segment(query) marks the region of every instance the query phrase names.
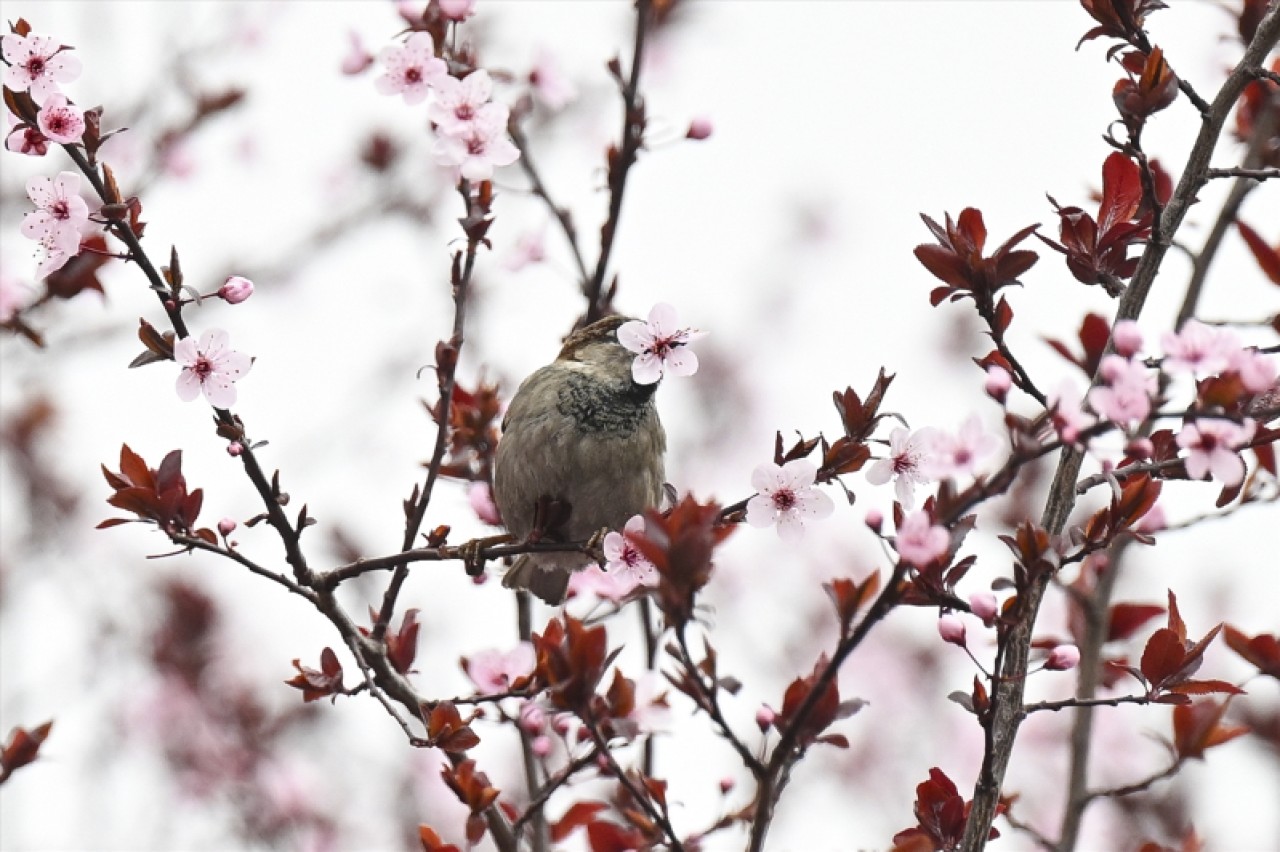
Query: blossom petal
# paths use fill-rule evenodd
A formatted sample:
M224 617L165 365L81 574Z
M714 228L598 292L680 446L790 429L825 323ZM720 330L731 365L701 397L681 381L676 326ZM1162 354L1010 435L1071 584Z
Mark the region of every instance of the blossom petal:
M196 373L192 370L184 368L180 373L177 379L175 389L180 399L188 402L194 400L200 395L201 389L201 383Z
M799 542L803 537L805 532L803 522L793 513L787 512L781 514L777 522L777 531L780 538L784 541L790 543Z
M678 316L674 307L667 303L660 302L653 306L648 316L648 324L657 336L665 336L675 332L678 325Z
M757 491L767 494L771 493L784 485L783 469L770 462L758 466L753 470L751 482L753 488Z
M696 354L691 350L685 347L677 347L669 352L665 360L667 370L671 375L681 377L690 376L696 373L699 365Z
M814 519L820 519L830 516L834 511L834 502L826 493L816 488L811 488L802 495L795 508L796 511Z
M210 404L218 408L230 408L235 402L237 398L237 392L231 379L223 375L213 374L204 381L202 388L205 397Z
M637 384L644 385L654 384L661 380L663 374L662 361L653 353L637 355L632 364L632 373L633 379Z
M653 335L645 321L633 320L621 325L616 332L619 343L631 352L642 353L651 347L653 340Z
M778 520L772 499L766 495L758 495L748 500L746 519L749 525L760 528L770 526Z

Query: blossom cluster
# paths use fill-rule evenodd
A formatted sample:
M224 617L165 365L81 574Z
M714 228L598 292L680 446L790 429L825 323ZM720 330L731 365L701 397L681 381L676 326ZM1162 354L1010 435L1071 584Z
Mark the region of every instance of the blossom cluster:
M461 77L451 75L447 62L437 56L434 40L428 32L414 32L403 43L383 48L378 57L386 71L374 81L377 90L384 94L401 95L407 104L415 105L430 99L428 114L438 133L433 153L440 164L456 168L462 177L471 181L490 180L495 168L513 163L520 155L506 131L510 108L492 100L493 82L487 70L477 69Z
M39 108L35 126L16 115L17 122L6 136L6 148L11 151L41 157L47 152L49 142L60 144L72 144L79 141L85 129L84 113L66 98L58 84L74 81L82 70L81 62L70 50L51 37L11 32L0 38L0 46L6 65L3 76L4 85L15 93L27 92Z

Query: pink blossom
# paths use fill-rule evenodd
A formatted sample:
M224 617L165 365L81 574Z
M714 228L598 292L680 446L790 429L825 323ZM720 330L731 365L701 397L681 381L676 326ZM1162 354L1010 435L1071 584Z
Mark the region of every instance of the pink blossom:
M718 784L721 794L726 795L734 789L735 784L735 780L731 777L726 776L721 778Z
M545 735L541 735L534 738L531 744L531 748L536 757L545 758L549 756L553 749L553 744L551 739Z
M487 121L505 127L509 114L508 108L501 104L491 103L492 81L487 71L480 68L461 80L451 76L441 77L434 85L435 98L428 108L428 117L446 134L461 134L487 110Z
M254 285L249 279L239 276L229 276L216 294L230 304L239 304L248 299L254 293Z
M1097 420L1085 411L1081 405L1082 399L1080 391L1070 379L1064 381L1048 399L1051 408L1053 425L1061 440L1069 444L1075 444L1080 433L1094 425Z
M52 228L37 236L38 246L37 254L40 259L36 273L37 278L44 278L61 268L73 257L79 253L80 245L79 233L75 229Z
M865 513L864 522L872 531L879 532L884 522L884 515L879 509L871 508Z
M762 705L757 711L755 716L755 720L762 733L767 731L775 723L777 712L767 705Z
M1190 478L1198 480L1208 476L1228 487L1237 486L1243 478L1246 464L1236 451L1251 440L1256 430L1256 423L1246 419L1242 425L1227 420L1203 419L1184 425L1176 438L1177 445L1189 451L1184 465Z
M1275 356L1264 354L1253 348L1240 348L1232 351L1228 359L1227 369L1237 374L1246 391L1252 394L1259 394L1271 388L1277 379L1277 365Z
M997 401L1003 403L1012 384L1012 378L1008 371L997 365L990 365L986 371L986 379L984 383L984 389L987 394Z
M1167 517L1163 506L1158 503L1151 507L1139 520L1134 529L1140 533L1151 534L1167 528Z
M518 271L529 265L542 262L546 258L545 239L545 229L534 232L526 232L517 237L515 247L504 263L504 267L510 271Z
M966 647L966 629L964 624L958 616L949 613L941 616L936 623L939 634L943 641L961 647Z
M818 467L804 459L794 459L781 467L771 462L760 465L753 472L752 485L759 493L748 501L746 520L753 527L764 527L776 524L778 533L783 540L794 542L803 537L804 521L825 518L834 512L834 504L830 497L814 486Z
M535 701L527 700L520 704L518 723L521 729L530 734L537 734L546 730L547 724L547 715L544 707Z
M911 564L922 567L947 554L950 544L950 537L945 527L934 525L927 511L920 510L906 516L898 529L895 546L901 558Z
M457 167L461 175L469 181L491 180L495 167L510 165L518 159L520 151L506 134L506 107L494 110L482 109L473 121L459 126L456 132L447 132L440 135L433 149L438 163L443 165Z
M226 450L229 456L233 457L238 457L243 454L244 448L241 442L233 441L227 445Z
M11 274L6 270L0 270L0 323L7 323L16 315L27 300L28 288L15 276Z
M970 595L968 599L972 613L990 627L998 611L998 603L994 594L990 592L978 592Z
M589 594L599 599L617 603L628 597L638 586L636 579L630 572L618 571L605 571L594 565L588 565L585 569L575 572L569 577L569 593L575 596Z
M68 48L64 49L55 39L45 36L21 36L15 33L9 33L0 38L0 46L4 59L10 65L4 70L3 79L4 85L15 91L29 91L32 98L37 104L43 104L50 95L58 91L58 83L71 82L79 76L82 66L81 61Z
M643 554L632 539L645 533L645 522L643 516L635 515L626 522L623 532L611 532L605 536L602 547L606 560L605 571L610 572L617 572L630 575L635 581L636 585L649 585L657 579L656 568Z
M217 527L219 531L224 537L229 535L237 528L237 523L234 519L228 518L223 518L218 522Z
M466 673L481 694L499 694L509 691L512 683L533 672L536 661L533 646L527 642L520 642L512 650L504 652L491 649L485 650L463 660L463 666Z
M1131 361L1118 355L1111 354L1102 358L1099 373L1108 384L1096 386L1089 391L1088 398L1089 404L1100 416L1120 425L1128 425L1142 421L1151 413L1151 396L1157 392L1157 379L1154 373L1139 361Z
M647 321L633 320L620 326L617 333L619 343L628 350L639 354L632 364L632 375L635 382L644 385L657 383L667 372L674 376L691 376L698 370L698 358L687 345L705 333L691 328L679 328L675 308L665 303L658 303L651 309Z
M349 46L347 54L342 58L341 71L344 75L352 76L360 74L373 64L374 58L366 48L360 35L353 30L348 32Z
M1052 671L1063 671L1072 669L1078 665L1080 658L1079 648L1073 644L1063 644L1053 648L1045 662L1044 669Z
M80 174L64 170L54 179L42 176L33 176L27 182L27 194L37 208L25 216L21 226L22 234L38 241L51 231L59 231L74 235L78 246L80 228L88 222L88 206L79 194Z
M558 112L578 97L578 91L572 80L564 73L554 53L544 49L539 51L537 59L529 75L529 80L538 99L550 110Z
M939 431L934 432L927 454L922 463L923 472L929 479L934 480L973 474L977 462L994 452L1001 444L996 436L985 431L978 415L970 415L963 423L957 435Z
M1169 332L1162 335L1161 342L1165 353L1164 366L1171 372L1187 372L1202 375L1216 374L1227 368L1231 354L1240 348L1238 339L1234 333L1225 329L1217 329L1195 320L1190 320L1176 333Z
M455 22L461 22L473 15L475 10L476 0L438 0L440 11L447 18Z
M1112 333L1112 339L1117 354L1125 358L1131 358L1141 350L1143 343L1143 336L1137 323L1132 320L1121 320L1115 324Z
M895 479L895 494L905 510L913 509L915 503L914 486L930 481L924 470L931 447L935 439L935 430L928 426L913 433L904 428L897 428L890 435L889 456L874 463L865 476L871 485L883 485L891 479Z
M202 393L208 403L218 408L228 408L234 404L237 396L234 384L248 372L252 365L252 359L245 354L229 349L229 336L224 330L214 329L205 332L198 341L190 336L178 341L174 348L175 360L184 365L176 383L177 394L184 402L193 400Z
M68 102L62 93L53 93L46 100L37 117L37 122L42 133L51 141L61 144L68 144L80 141L85 129L85 121L82 111Z
M10 151L31 156L43 156L47 153L49 141L39 129L24 122L16 125L6 137L5 147Z
M709 138L712 134L714 129L712 123L708 118L700 117L692 120L689 125L686 132L686 138L696 141L701 141Z
M447 75L447 64L435 56L433 39L429 33L420 31L412 33L403 45L389 45L379 52L378 59L386 67L386 72L375 80L375 88L382 94L401 94L407 104L414 105L426 99L431 87Z
M481 521L492 526L501 526L501 517L492 494L491 486L486 482L478 481L472 483L468 490L468 501L472 509Z

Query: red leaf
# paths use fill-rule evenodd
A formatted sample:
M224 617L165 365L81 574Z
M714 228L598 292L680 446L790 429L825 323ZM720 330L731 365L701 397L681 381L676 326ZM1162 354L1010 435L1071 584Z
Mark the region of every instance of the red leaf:
M1131 159L1118 151L1110 154L1104 163L1103 170L1103 198L1099 209L1098 226L1099 233L1104 234L1112 230L1115 225L1128 222L1138 210L1142 197L1142 187L1139 168Z
M578 828L589 826L594 820L595 815L608 808L607 803L586 801L574 803L559 820L552 824L550 830L551 841L558 843L562 841Z
M1111 607L1108 630L1105 641L1113 641L1127 639L1138 629L1149 620L1165 612L1165 608L1157 605L1120 603Z
M1256 231L1241 220L1236 219L1235 223L1241 235L1244 239L1264 273L1272 283L1280 284L1280 245L1274 248L1267 245L1265 241Z

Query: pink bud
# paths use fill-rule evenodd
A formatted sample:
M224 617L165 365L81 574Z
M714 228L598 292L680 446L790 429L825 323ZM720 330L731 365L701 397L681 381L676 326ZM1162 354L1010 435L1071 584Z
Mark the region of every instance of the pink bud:
M239 276L229 276L216 294L230 304L238 304L248 299L254 291L254 285L250 280Z
M565 736L569 732L571 722L570 717L565 714L562 714L555 717L553 721L553 728L558 735Z
M1148 534L1157 532L1167 527L1167 518L1163 506L1156 504L1146 513L1140 518L1135 528L1139 532Z
M342 73L346 75L358 75L373 64L374 58L366 49L359 34L352 30L349 34L349 50L342 60L341 67Z
M1141 349L1143 341L1142 334L1136 322L1132 320L1122 320L1116 323L1112 333L1112 337L1116 352L1125 358L1131 358Z
M955 614L946 614L939 618L937 624L939 634L945 642L962 647L966 647L966 629L964 623Z
M536 734L546 730L546 714L543 708L532 702L525 702L520 709L519 720L520 727L528 733Z
M881 530L884 520L883 513L879 510L874 508L867 511L865 518L865 523L872 531L877 532Z
M773 725L776 718L776 712L767 705L762 705L758 710L755 717L756 722L762 733L766 731Z
M501 518L492 494L491 488L487 482L479 481L472 483L468 491L468 501L479 519L487 524L496 526L501 525Z
M996 616L998 606L995 595L989 592L979 592L970 595L969 600L971 611L986 624L990 624Z
M217 527L220 533L225 537L231 534L236 529L237 525L236 521L230 518L223 518L218 522Z
M476 0L438 0L441 13L447 18L456 22L460 22L465 20L469 17L474 14Z
M545 735L541 735L534 738L531 745L532 750L535 755L541 758L545 758L550 755L553 745L551 739Z
M705 140L711 136L713 131L713 126L710 120L703 117L692 119L686 133L686 138L697 141Z
M1044 669L1055 671L1063 671L1071 669L1078 665L1080 658L1079 648L1073 644L1058 645L1052 650L1044 665Z
M735 786L734 778L726 777L719 780L719 788L722 795L730 792Z
M233 457L237 457L241 455L243 451L243 445L238 442L234 441L227 445L227 453Z
M991 365L987 370L984 388L986 393L997 401L1003 403L1012 384L1011 377L1008 371L997 365Z
M1155 449L1152 441L1147 438L1135 438L1128 442L1125 449L1126 454L1139 459L1149 459L1153 457L1155 453Z
M473 585L480 586L486 584L488 580L488 575L483 572L470 578Z

